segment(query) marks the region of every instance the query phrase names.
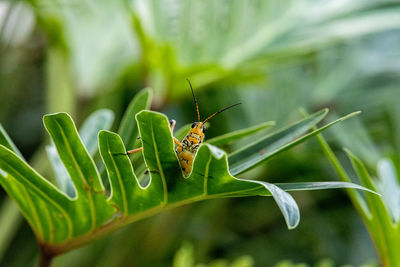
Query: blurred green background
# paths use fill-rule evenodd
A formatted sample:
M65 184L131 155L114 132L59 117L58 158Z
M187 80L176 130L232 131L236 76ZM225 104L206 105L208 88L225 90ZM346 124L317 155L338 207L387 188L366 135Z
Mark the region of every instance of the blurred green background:
M193 122L196 118L190 91L185 78L189 78L194 86L203 117L231 103L241 101L242 105L215 118L206 133L209 137L274 119L278 128L301 118L300 107L312 112L326 106L335 114L341 115L358 110L364 111L361 115L328 131L325 136L345 165L350 163L343 157L342 146L350 147L372 170L383 155L393 158L400 149L400 5L399 1L357 0L247 0L243 1L127 0L27 0L25 1L0 1L0 121L29 162L46 177L53 177L43 146L48 143L41 120L45 113L68 111L79 125L90 113L99 108L109 108L115 112L117 125L131 98L143 87L152 86L156 96L151 108L160 111L177 120L177 127ZM182 246L191 246L195 263L208 263L221 258L232 261L244 255L251 256L255 266L272 266L283 260L313 264L329 258L335 265L373 263L378 261L374 246L363 224L343 190L294 193L301 210L302 220L296 230L288 231L278 208L272 200L261 197L207 201L175 209L133 224L90 245L58 257L53 266L171 266L175 255ZM338 180L315 140L311 140L242 176L274 182ZM38 249L32 232L4 191L0 188L0 266L30 266L37 262ZM400 171L399 157L395 159L396 169Z

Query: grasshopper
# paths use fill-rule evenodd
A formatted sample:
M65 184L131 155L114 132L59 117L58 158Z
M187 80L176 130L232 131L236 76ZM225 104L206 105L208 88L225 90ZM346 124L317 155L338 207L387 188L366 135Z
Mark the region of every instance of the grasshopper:
M198 150L200 146L204 141L206 128L205 125L206 122L218 114L224 111L242 103L237 103L220 110L216 112L208 117L203 121L201 121L200 116L197 100L190 82L188 78L187 80L191 90L197 114L197 121L192 124L191 128L187 134L181 142L175 137L173 137L173 140L176 145L175 151L178 158L181 169L185 177L189 176L192 170L194 160ZM144 148L140 147L140 148L133 149L126 152L126 154L133 154L142 150ZM175 119L170 121L170 126L172 134L176 123Z

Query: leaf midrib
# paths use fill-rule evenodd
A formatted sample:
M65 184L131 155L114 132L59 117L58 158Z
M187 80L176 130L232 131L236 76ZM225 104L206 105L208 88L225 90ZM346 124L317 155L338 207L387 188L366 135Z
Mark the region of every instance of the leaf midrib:
M204 178L203 187L203 196L207 196L208 192L208 181L209 167L211 163L212 159L212 155L211 152L205 168Z
M154 148L154 152L156 157L157 167L158 165L158 170L160 173L161 178L163 187L163 203L164 205L168 203L168 193L167 186L164 174L161 163L159 158L158 149L155 139L153 125L153 121L152 119L151 126L151 132L152 140ZM150 182L151 184L151 181Z
M125 188L123 184L120 172L113 157L112 158L112 153L109 148L109 141L107 137L107 149L111 159L113 165L115 170L116 170L116 174L118 179L119 187L120 185L120 190L122 198L123 210L123 214L126 215L128 214L128 202L126 198L126 193Z
M88 189L88 190L83 189L86 193L89 201L89 205L91 217L91 227L88 231L95 229L96 225L96 215L94 209L93 197L91 191L91 189L86 181L82 171L79 164L76 162L75 157L73 153L67 138L65 134L63 129L60 124L56 119L55 121L57 126L60 130L64 143L65 144L68 151L67 151L70 155L76 170L78 171L79 176L83 183ZM79 201L79 193L77 189L77 197L76 201L80 202Z

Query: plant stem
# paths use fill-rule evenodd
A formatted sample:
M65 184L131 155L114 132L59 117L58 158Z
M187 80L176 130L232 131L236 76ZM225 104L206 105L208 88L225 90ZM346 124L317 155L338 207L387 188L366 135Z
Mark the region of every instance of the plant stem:
M40 255L38 267L50 267L53 259L55 255L51 253L48 252L46 248L42 245L39 245L40 249Z

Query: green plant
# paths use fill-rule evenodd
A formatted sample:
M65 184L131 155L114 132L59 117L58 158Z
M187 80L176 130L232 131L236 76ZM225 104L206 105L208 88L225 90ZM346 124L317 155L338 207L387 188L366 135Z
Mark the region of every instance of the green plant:
M211 262L207 264L195 264L194 249L193 245L190 243L183 243L179 250L175 253L172 267L250 267L254 266L254 261L251 257L246 255L239 257L232 262L225 259L218 259Z
M376 153L374 146L366 146L366 143L371 144L367 135L362 142L360 138L356 139L355 131L363 130L362 126L358 126L347 132L348 137L353 137L352 140L359 140L353 142L352 146L359 151L367 152L367 155L362 155L370 162L377 162L376 168L372 176L364 163L347 148L344 149L349 159L350 159L353 170L357 175L362 185L369 189L379 193L383 197L378 197L368 194L361 194L352 190L348 190L348 192L353 204L361 216L374 242L379 255L382 266L389 267L393 267L400 266L400 255L398 252L400 248L400 177L396 172L396 166L394 161L387 157L380 156ZM322 135L317 135L318 140L329 160L342 181L351 182L351 176L338 159Z
M218 259L211 262L207 264L195 264L194 248L191 243L184 242L174 256L173 267L250 267L255 266L254 260L251 256L245 255L239 257L230 263L227 259ZM294 263L290 260L284 260L280 261L273 266L276 267L331 267L338 266L333 260L327 259L322 260L314 264L300 263ZM375 263L362 264L361 267L377 267ZM340 265L343 267L351 267L354 265Z
M331 267L338 266L331 260L326 259L318 262L313 265L304 263L292 263L294 262L288 260L284 260L274 265L274 267L312 267L310 266L317 267ZM358 267L377 267L377 265L372 263L371 264L367 263L368 264L363 264ZM339 265L342 267L351 267L354 265Z
M340 182L282 183L275 184L254 180L245 180L234 177L286 150L306 140L356 113L351 114L312 131L307 132L326 116L327 110L319 111L288 127L263 137L228 155L211 143L224 144L266 128L265 124L225 135L221 137L209 140L201 147L195 160L193 171L189 178L183 178L176 156L167 118L163 114L145 110L151 104L151 90L147 89L137 95L132 101L122 121L118 134L103 130L98 133L98 152L95 141L98 129L109 127L112 117L109 111L95 112L84 125L80 137L70 116L65 113L57 113L44 116L44 124L51 137L58 154L48 151L60 185L64 185L62 191L40 175L26 163L3 129L0 127L0 182L7 192L18 204L23 214L32 228L38 240L41 250L41 265L46 267L54 256L91 242L97 238L130 223L152 215L163 210L198 201L216 198L252 196L256 195L273 196L283 214L289 229L296 227L300 219L299 211L296 202L286 191L323 189L332 188L354 188L372 191L352 183ZM139 134L143 148L143 164L140 160L134 161L136 174L128 157L124 154L126 150L124 143L130 146L136 145ZM106 170L109 179L100 180ZM73 192L68 185L68 180L72 180ZM96 155L99 151L102 160ZM104 187L108 180L109 188ZM145 169L150 171L147 176Z

